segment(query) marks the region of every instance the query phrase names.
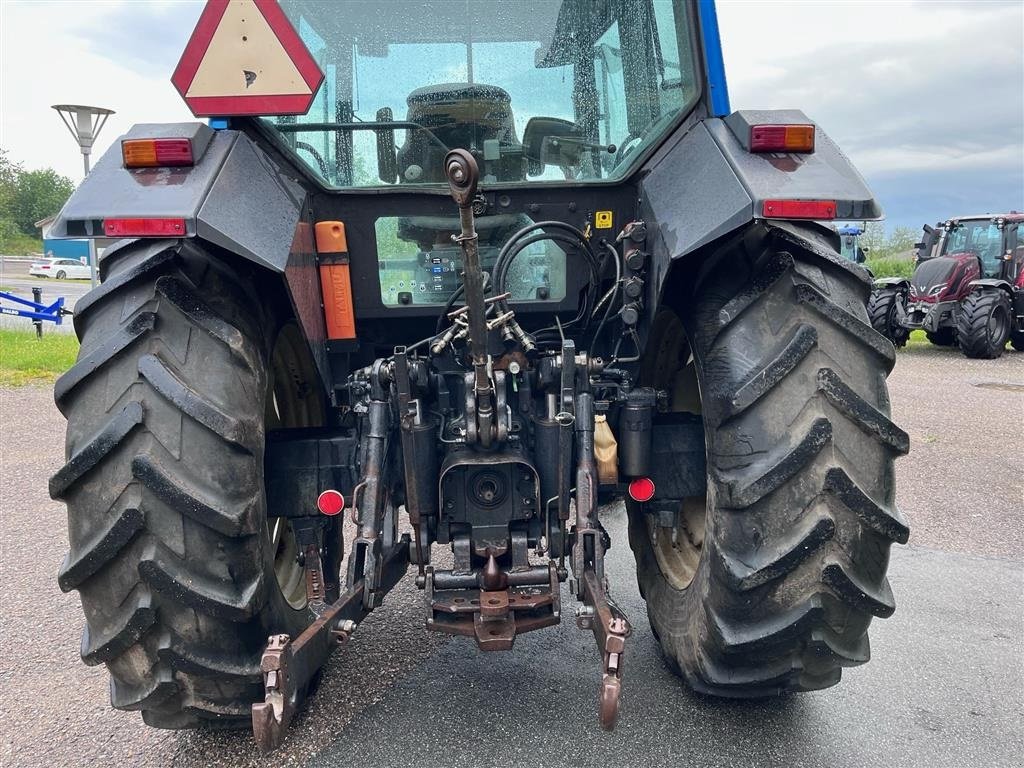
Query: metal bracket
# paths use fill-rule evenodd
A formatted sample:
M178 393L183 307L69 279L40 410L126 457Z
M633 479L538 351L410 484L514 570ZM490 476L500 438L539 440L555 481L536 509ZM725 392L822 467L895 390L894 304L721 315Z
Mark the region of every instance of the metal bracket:
M624 614L612 601L594 571L587 569L582 579L584 605L577 611L577 627L592 630L602 656L602 678L599 697L599 723L604 730L613 730L617 719L621 689L622 665L626 639L631 635L631 626Z
M282 744L298 704L299 697L338 644L347 641L359 622L369 613L363 602L364 583L361 579L333 603L293 641L288 635L270 635L260 664L264 685L264 700L253 704L251 710L253 732L257 744L263 752L270 752ZM406 572L409 562L409 538L405 534L397 545L389 550L385 559L380 594L388 593Z

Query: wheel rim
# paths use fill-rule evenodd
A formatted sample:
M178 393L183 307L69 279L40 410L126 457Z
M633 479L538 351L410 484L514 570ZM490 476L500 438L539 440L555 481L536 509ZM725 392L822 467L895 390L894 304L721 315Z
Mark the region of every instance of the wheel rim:
M316 395L316 372L305 349L305 343L297 326L290 324L283 327L276 336L270 359L265 418L266 429L306 428L322 425L324 416L322 400ZM274 557L274 573L283 596L290 606L296 609L304 609L308 604L305 581L305 570L300 561L300 552L294 529L287 517L267 517L267 532Z
M684 590L692 582L701 559L706 528L708 500L706 495L684 498L680 507L670 519L645 513L647 533L659 568L666 581L676 590ZM644 385L669 392L669 411L679 413L690 413L702 416L701 396L695 361L690 351L686 334L680 321L674 313L664 313L657 337L656 354L649 358L651 365L644 365L639 378Z
M1007 335L1008 319L1004 307L996 304L990 316L988 326L989 340L991 344L998 346L1001 340L1004 344Z
M297 609L302 609L308 604L307 600L304 569L299 563L299 551L293 527L287 518L268 518L268 531L274 553L274 570L281 592L288 604Z
M666 580L674 589L681 590L687 588L693 580L702 554L707 513L706 508L706 497L690 497L685 499L676 514L672 526L663 526L654 515L646 515L648 533L659 568Z

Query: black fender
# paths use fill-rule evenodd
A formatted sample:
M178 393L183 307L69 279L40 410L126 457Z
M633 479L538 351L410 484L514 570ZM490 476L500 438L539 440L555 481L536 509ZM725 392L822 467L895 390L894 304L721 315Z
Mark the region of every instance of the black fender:
M1013 288L1007 280L996 278L979 278L968 283L968 287L973 291L1004 290L1008 296L1012 296Z
M911 284L908 279L899 277L885 277L883 278L877 278L873 280L873 285L875 289L894 289L904 291L908 291Z
M642 218L652 224L655 255L675 261L749 223L764 218L764 202L771 199L836 201L836 220L871 220L881 218L882 211L862 177L821 128L816 126L815 149L813 153L750 153L739 136L752 125L760 123L813 123L802 112L794 110L736 112L724 119L710 118L695 122L680 138L668 142L644 166L639 187Z
M765 218L764 201L774 199L835 201L837 220L874 220L882 217L882 210L859 173L818 125L815 129L815 150L811 153L751 153L747 148L750 124L813 123L798 110L736 112L724 119L711 118L695 121L690 128L661 147L643 167L639 183L640 216L648 225L648 249L651 254L653 293L659 300L674 273L695 269L703 252L752 230L796 240L828 257L839 247L838 234L813 222ZM866 267L848 262L843 266L865 281L871 281ZM657 300L647 310L652 318L657 306Z
M51 236L59 238L103 238L105 218L143 219L184 219L185 238L199 238L279 275L327 390L331 390L326 348L326 330L323 318L309 195L292 172L278 165L246 135L237 131L215 130L192 167L124 169L120 139L115 141L68 200L53 222ZM133 126L121 139L192 135L211 131L207 126L197 123L147 124Z

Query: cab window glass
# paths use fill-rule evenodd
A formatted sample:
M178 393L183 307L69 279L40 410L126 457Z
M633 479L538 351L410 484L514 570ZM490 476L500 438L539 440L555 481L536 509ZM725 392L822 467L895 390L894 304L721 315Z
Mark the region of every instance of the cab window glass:
M282 0L281 4L326 76L307 115L264 118L293 153L329 185L352 187L444 184L441 160L449 149L459 147L472 151L480 164L484 183L555 181L585 182L623 177L647 147L658 141L699 97L691 40L693 23L682 0L433 0L388 0L385 14L380 3L367 0Z

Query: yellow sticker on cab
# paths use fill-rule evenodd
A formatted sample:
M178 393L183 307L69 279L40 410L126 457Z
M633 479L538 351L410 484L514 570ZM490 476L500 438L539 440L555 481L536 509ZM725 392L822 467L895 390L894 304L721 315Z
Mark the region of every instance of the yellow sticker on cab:
M595 214L595 229L611 229L613 225L613 211L597 211Z

